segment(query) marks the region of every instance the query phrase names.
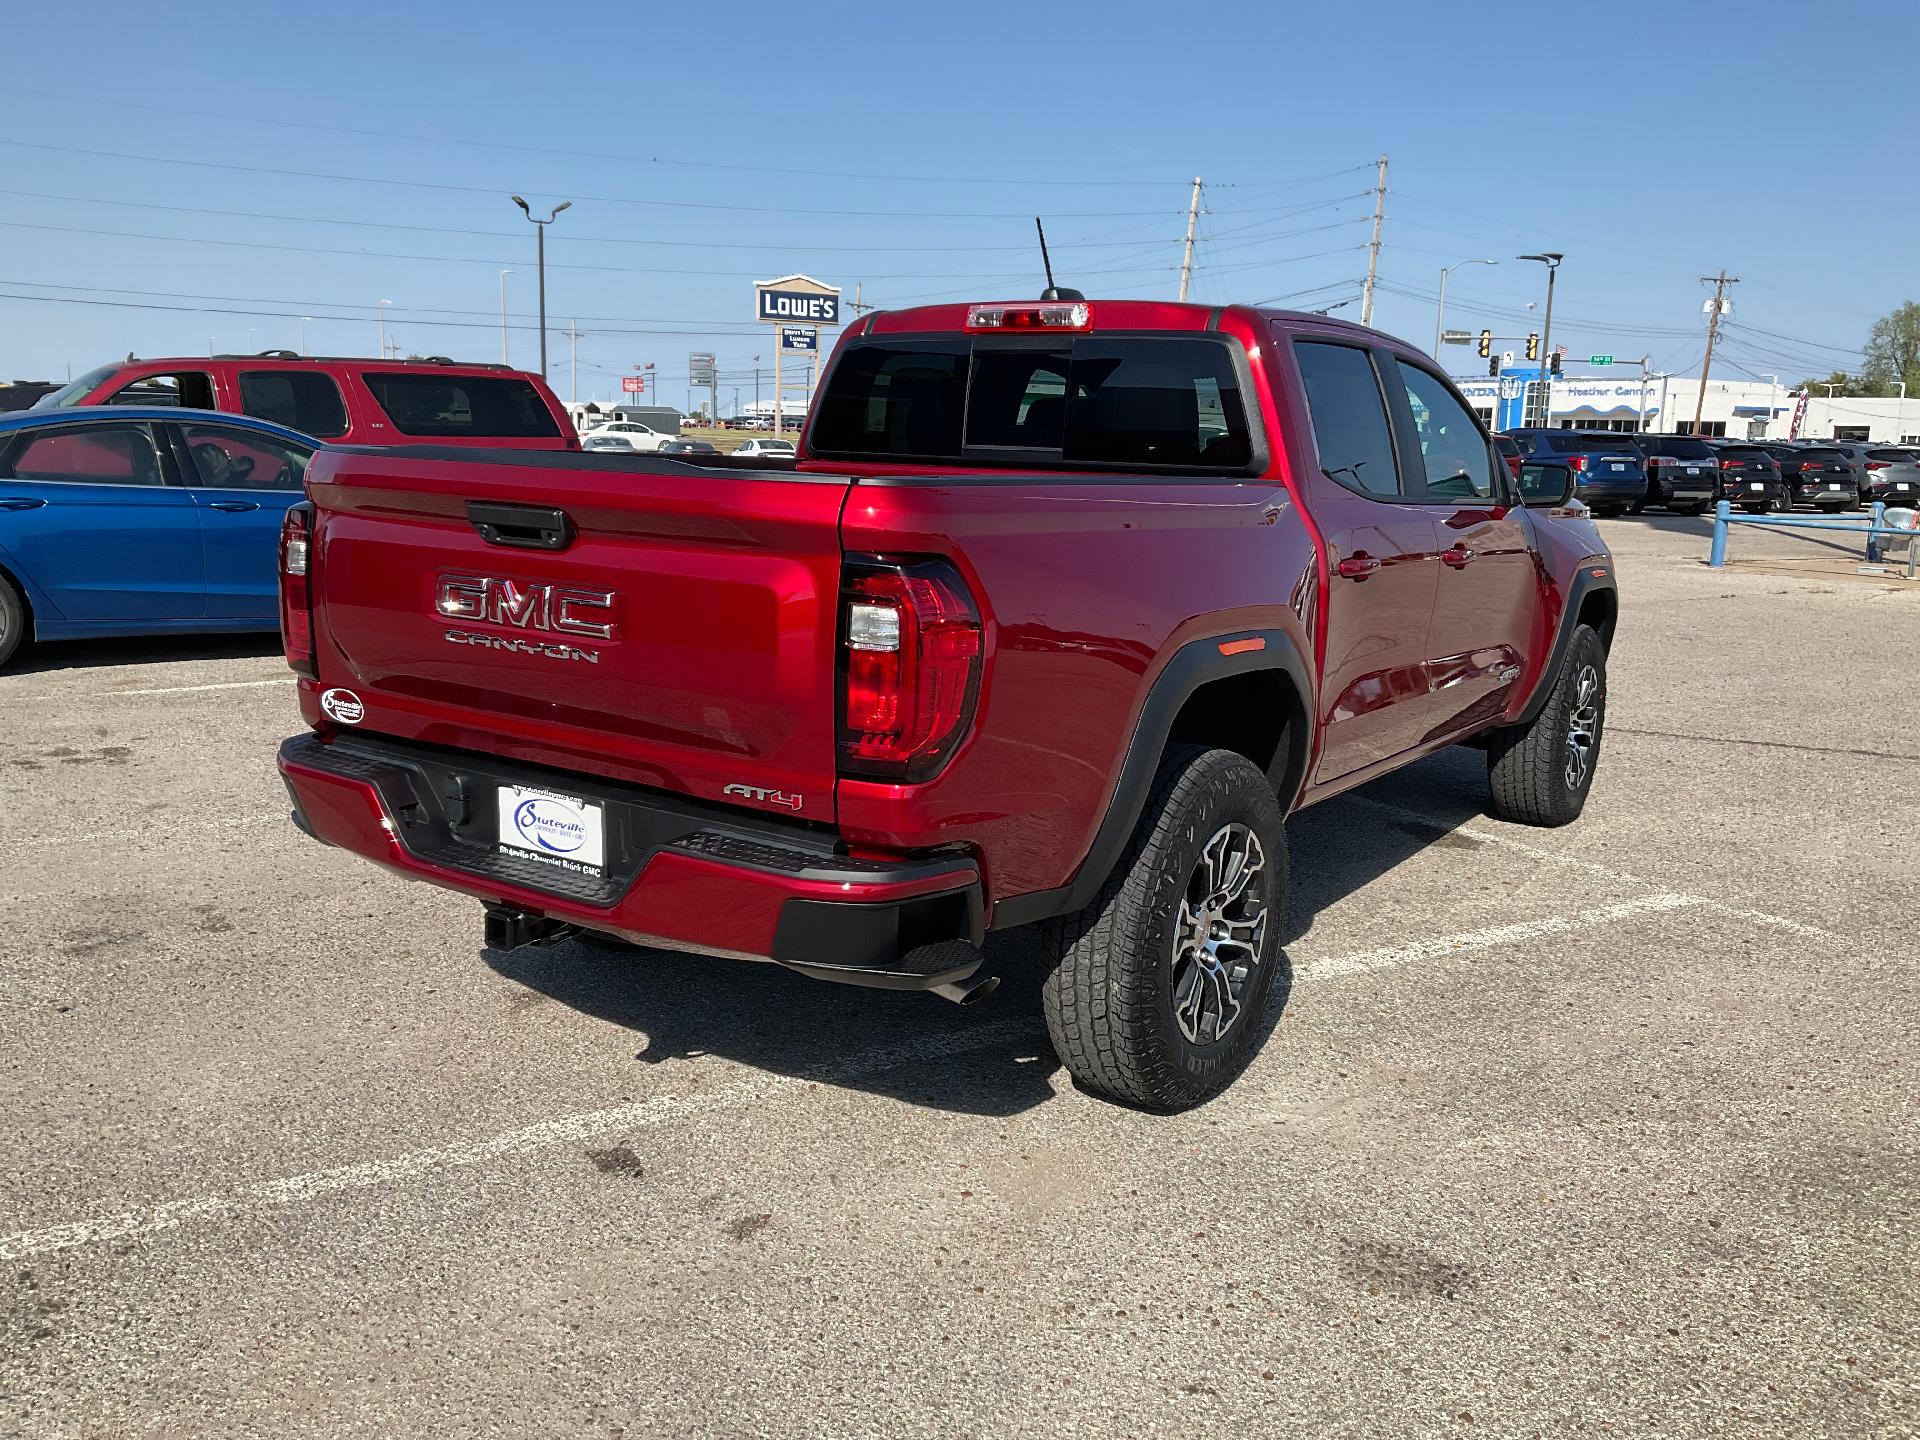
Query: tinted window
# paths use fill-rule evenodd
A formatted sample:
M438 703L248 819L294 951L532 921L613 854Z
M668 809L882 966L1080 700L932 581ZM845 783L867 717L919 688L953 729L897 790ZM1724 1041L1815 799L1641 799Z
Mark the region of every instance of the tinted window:
M105 403L112 405L170 406L212 410L217 408L210 376L203 372L181 372L146 376L122 387L107 398Z
M1633 448L1630 436L1587 432L1552 432L1548 438L1553 450L1559 453L1615 452L1631 452Z
M1238 469L1251 463L1252 449L1247 420L1229 350L1220 342L1187 338L1115 339L1088 337L1075 342L1072 354L1071 391L1063 456L1068 462Z
M197 484L210 488L298 491L303 487L305 469L313 451L256 432L223 426L190 424L181 426Z
M1724 456L1740 460L1754 460L1767 461L1773 458L1769 452L1762 448L1754 447L1723 446L1718 453Z
M1844 462L1848 459L1845 453L1837 450L1814 448L1807 448L1799 452L1800 458L1827 463L1838 461Z
M1028 457L1092 466L1137 465L1158 468L1240 469L1252 462L1251 435L1230 353L1225 342L1210 339L1084 336L1040 349L949 340L862 343L843 352L816 411L810 445L816 453L992 461L994 451L1027 451Z
M34 435L17 446L10 467L12 478L31 481L116 485L160 485L165 482L152 437L144 424L75 425Z
M1348 488L1379 496L1398 496L1401 488L1383 396L1369 354L1362 349L1332 344L1298 343L1295 348L1309 404L1319 462L1325 474Z
M1714 455L1713 448L1703 440L1691 437L1667 437L1643 436L1638 439L1642 447L1650 453L1685 460L1711 460Z
M973 354L970 387L967 400L965 440L968 446L1062 450L1066 422L1068 374L1074 364L1071 351L1050 352L990 350Z
M331 377L320 372L266 371L241 373L238 380L243 412L323 439L344 434L348 428L343 400L337 385Z
M363 380L396 429L409 436L452 438L556 438L560 433L545 403L528 379L503 376L448 376L429 373L371 373L363 374Z
M820 452L910 458L959 458L968 348L965 341L866 343L849 348L837 363L813 421L812 447Z
M1433 498L1490 498L1494 495L1492 462L1486 440L1469 412L1437 377L1404 362L1396 362L1413 414L1417 438L1425 466L1426 491Z

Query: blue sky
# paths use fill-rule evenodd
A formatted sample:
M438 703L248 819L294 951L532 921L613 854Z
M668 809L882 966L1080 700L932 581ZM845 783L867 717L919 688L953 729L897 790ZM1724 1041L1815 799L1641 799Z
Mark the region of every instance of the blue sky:
M802 270L879 304L1037 294L1031 216L1045 215L1059 279L1093 295L1173 297L1191 177L1207 180L1193 293L1198 298L1323 306L1359 295L1376 156L1391 156L1375 324L1430 345L1439 267L1482 256L1449 284L1448 326L1516 335L1537 327L1543 272L1511 257L1538 248L1563 251L1554 332L1576 360L1596 351L1697 370L1704 340L1703 273L1739 275L1722 376L1805 374L1852 367L1871 319L1920 294L1920 177L1912 115L1920 6L1890 3L1489 7L1075 4L542 7L499 4L201 4L181 10L149 5L29 6L9 14L10 108L0 137L0 376L55 379L116 357L298 346L301 314L315 353L375 354L380 299L402 351L498 359L499 269L506 266L512 359L534 364L534 234L507 196L575 203L549 231L550 372L563 398L571 386L566 325L578 319L579 397L611 394L621 373L651 360L669 401L682 402L689 349L720 355L723 409L771 360L767 328L752 323L751 281ZM1448 346L1450 369L1472 370L1471 352Z

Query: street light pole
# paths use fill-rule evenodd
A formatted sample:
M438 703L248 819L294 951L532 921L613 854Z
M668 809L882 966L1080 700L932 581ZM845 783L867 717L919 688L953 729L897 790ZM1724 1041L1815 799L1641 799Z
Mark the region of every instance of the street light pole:
M522 210L528 220L536 226L538 238L537 253L539 303L538 307L540 372L544 379L547 373L547 333L544 267L544 230L561 212L570 207L571 201L563 202L554 208L544 220L535 216L524 198L514 194L512 199Z
M506 302L505 277L512 272L510 268L501 268L499 272L500 302L500 329L503 364L510 364Z
M1548 283L1546 305L1543 323L1543 338L1540 359L1541 428L1552 429L1550 401L1552 349L1551 344L1551 320L1557 269L1563 258L1560 252L1543 252L1519 256L1515 258L1542 263L1548 268Z
M385 311L393 302L388 299L381 299L378 303L379 344L380 356L383 360L388 358L388 354L385 324Z
M1433 353L1435 360L1439 358L1443 341L1444 327L1444 312L1448 279L1452 270L1468 264L1480 264L1495 265L1499 261L1492 259L1469 259L1442 268L1436 319L1436 332Z
M1775 392L1778 388L1778 378L1776 374L1764 374L1760 377L1769 383L1769 403L1765 429L1763 433L1763 438L1771 438L1771 429L1777 409L1774 398Z

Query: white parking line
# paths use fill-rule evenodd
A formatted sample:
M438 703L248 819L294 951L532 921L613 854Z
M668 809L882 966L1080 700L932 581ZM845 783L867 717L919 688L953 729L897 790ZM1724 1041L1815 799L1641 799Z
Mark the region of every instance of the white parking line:
M1650 883L1644 878L1579 857L1534 846L1498 832L1467 825L1455 827L1415 810L1351 793L1341 799L1423 825L1439 833L1457 833L1522 854L1543 862L1585 871L1624 885L1638 886ZM1737 907L1701 896L1697 902L1722 914L1762 924L1807 938L1847 943L1846 937L1814 925L1758 910Z
M1542 936L1562 934L1644 914L1710 904L1704 897L1668 892L1660 892L1564 915L1555 915L1446 936L1426 938L1395 946L1320 959L1304 959L1296 966L1300 973L1313 978L1349 976L1424 960L1443 959L1521 942Z
M123 696L150 696L184 694L293 684L292 675L252 681L228 682L201 685L121 690L105 692L110 695Z
M906 1063L941 1058L1029 1037L1045 1045L1037 1017L1022 1016L866 1051L847 1061L791 1076L767 1074L728 1089L651 1099L553 1119L460 1144L405 1153L382 1160L307 1173L245 1186L228 1193L176 1200L91 1219L17 1232L0 1238L0 1259L9 1261L101 1242L155 1235L198 1220L238 1218L272 1208L310 1202L332 1194L361 1190L561 1145L627 1133L678 1118L694 1118L813 1083L843 1083Z

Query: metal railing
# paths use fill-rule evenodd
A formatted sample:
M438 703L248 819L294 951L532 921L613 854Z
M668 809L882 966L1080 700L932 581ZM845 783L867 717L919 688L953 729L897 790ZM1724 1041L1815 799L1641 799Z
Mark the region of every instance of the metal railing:
M1723 499L1716 504L1709 560L1710 567L1725 566L1729 529L1733 524L1765 528L1840 531L1863 538L1865 563L1881 563L1883 539L1904 542L1908 578L1916 576L1916 560L1920 560L1920 540L1914 529L1886 524L1887 505L1879 500L1871 503L1869 516L1862 520L1841 520L1836 518L1800 516L1789 513L1774 515L1732 515L1730 502Z

